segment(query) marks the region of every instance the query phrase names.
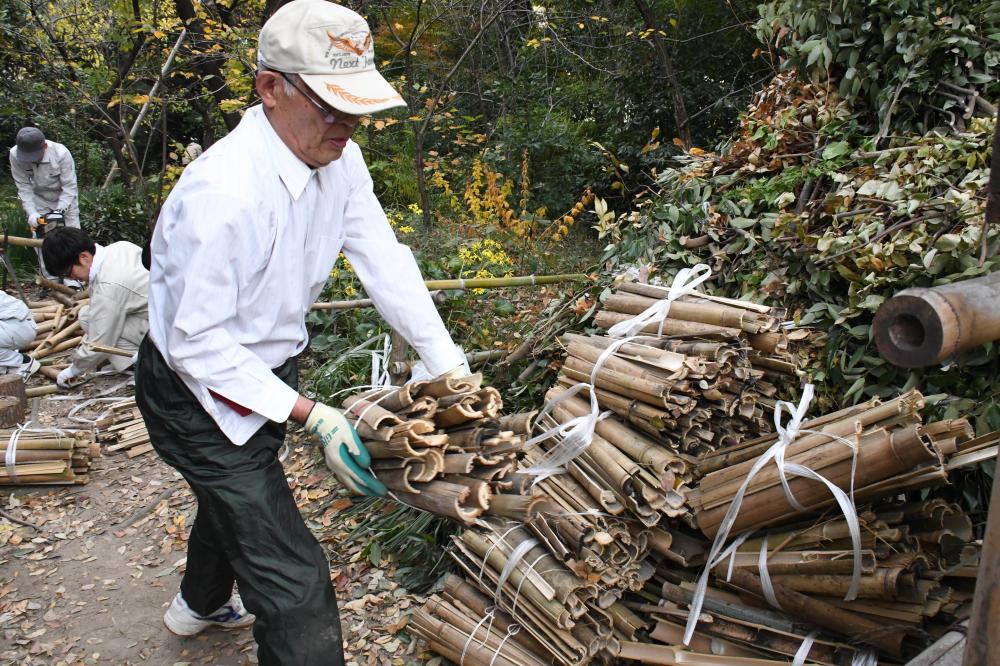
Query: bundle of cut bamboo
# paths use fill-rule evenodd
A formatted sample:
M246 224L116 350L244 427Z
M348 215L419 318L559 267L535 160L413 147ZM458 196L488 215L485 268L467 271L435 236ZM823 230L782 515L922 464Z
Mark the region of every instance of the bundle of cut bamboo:
M442 654L473 659L467 646L477 644L477 659L519 661L510 636L482 628L501 615L544 648L544 660L566 665L630 659L652 664L779 664L804 651L809 662L837 665L865 660L871 648L890 664L914 651L919 638L962 616L971 592L979 553L967 517L954 505L938 500L917 504L875 504L861 509L861 594L851 602L843 601L855 565L846 519L826 516L789 528L806 516L788 503L772 463L752 480L732 533L769 526L771 534L744 542L709 582L700 623L688 647L682 641L696 582L722 518L752 465L776 442L769 410L798 383L803 364L814 358L815 334L777 327L782 313L752 304L697 295L672 302L660 336L655 323L603 360L601 356L616 340L599 336L565 335L568 357L536 431L562 427L563 432L524 451L503 495L534 509L513 521L486 519L456 538L452 556L466 573L467 582L490 600L476 609L446 597L422 609L423 636L450 634L450 642L431 642ZM914 391L885 402L874 400L805 422L784 457L813 469L849 491L854 448L859 449L853 488L858 502L874 502L907 491L947 482L947 471L996 456L999 434L975 439L965 419L922 424L920 394ZM596 422L590 443L554 473L547 467L569 428L591 413L589 389L608 416ZM646 309L662 292L625 284L608 302L611 311L596 316L602 325L615 325ZM811 514L818 514L833 503L826 485L789 474L790 488ZM567 387L593 378L593 385L571 396ZM784 611L769 607L765 590L771 590ZM758 570L762 547L769 576ZM454 617L454 608L464 611L462 624Z
M0 485L61 484L83 484L88 482L92 460L100 456L100 446L95 442L92 431L38 430L0 430L0 453L4 458L6 464L0 468Z
M448 378L412 383L402 387L374 391L349 397L343 403L373 460L372 470L400 501L468 525L484 514L517 517L531 515L531 498L501 496L513 483L506 478L514 469L515 457L532 425L533 414L502 416L502 400L495 388L482 386L482 374L461 378Z
M110 452L125 451L128 458L133 458L149 452L153 449L143 418L136 405L133 398L109 405L108 413L95 423L98 434L98 440L105 445L105 451Z
M973 430L964 418L923 426L920 411L924 404L923 397L915 390L884 403L876 399L803 423L803 434L784 450L785 463L798 463L815 471L846 492L853 489L855 499L863 501L942 482L947 478L943 457L957 452L959 445L973 439ZM714 469L699 480L699 488L688 495L699 528L709 537L714 537L736 494L757 461L779 438L769 435L702 458L700 469ZM796 520L800 512L789 502L776 465L761 470L748 485L732 529L733 533ZM821 481L793 475L787 483L798 502L812 513L826 508L836 502L828 489Z
M23 350L34 358L40 359L73 349L83 341L83 333L79 317L80 310L89 303L89 297L71 298L66 297L66 302L59 302L51 300L32 302L28 304L36 324L36 339L27 345Z

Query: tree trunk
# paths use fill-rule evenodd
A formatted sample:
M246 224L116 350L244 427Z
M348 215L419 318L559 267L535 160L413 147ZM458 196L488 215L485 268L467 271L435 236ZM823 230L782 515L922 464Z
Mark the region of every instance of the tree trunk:
M240 121L240 114L234 111L226 112L221 109L221 103L236 97L229 88L222 67L224 60L224 56L204 56L196 61L196 68L210 90L218 111L222 118L228 130L233 131ZM191 36L191 44L199 44L213 41L205 37L203 25L197 16L191 0L174 0L175 7L178 15L184 22Z
M651 40L662 71L668 83L673 104L674 118L678 133L686 150L692 146L692 140L689 125L689 119L684 101L682 90L667 46L659 36L660 25L648 4L643 0L632 0L642 16L647 28L652 31Z
M23 421L27 405L27 401L24 383L20 375L15 373L0 376L0 427L12 427Z

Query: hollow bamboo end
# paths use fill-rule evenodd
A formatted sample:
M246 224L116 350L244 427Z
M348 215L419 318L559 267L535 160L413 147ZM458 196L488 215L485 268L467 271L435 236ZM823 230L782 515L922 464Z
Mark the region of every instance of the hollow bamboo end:
M879 309L873 321L874 338L880 355L895 365L907 368L914 368L935 364L952 354L957 343L958 328L947 302L933 303L921 295L901 293L885 302Z

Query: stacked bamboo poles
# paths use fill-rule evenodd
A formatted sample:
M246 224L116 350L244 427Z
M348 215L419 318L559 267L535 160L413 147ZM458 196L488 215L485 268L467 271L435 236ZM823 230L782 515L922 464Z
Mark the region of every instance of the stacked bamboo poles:
M800 527L786 527L804 518L780 496L751 497L774 487L773 466L765 467L746 498L754 513L733 531L770 525L766 560L783 613L766 605L758 566L761 539L746 542L735 555L732 579L716 569L691 645L681 645L696 580L716 529L701 510L724 512L733 496L724 494L775 441L769 411L815 357L814 332L781 330L776 324L783 313L751 304L697 297L674 301L660 337L654 324L640 337L621 346L597 374L595 393L599 407L613 414L597 423L591 444L561 472L534 483L523 471L539 464L560 439L526 449L506 491L537 507L532 517L511 522L484 519L456 540L452 554L474 586L545 649L546 659L563 665L636 658L644 663L785 664L812 635L808 663L849 664L872 645L890 662L912 652L915 637L961 617L970 598L980 546L972 540L967 518L950 504L934 500L920 506L879 505L862 509L862 596L851 602L842 601L854 567L850 539L842 517ZM912 391L886 403L874 400L808 421L801 428L827 431L861 444L855 493L860 503L946 482L948 469L977 463L996 454L1000 435L974 439L964 419L921 424L922 396ZM562 425L591 411L587 391L565 398L566 386L589 380L598 357L614 340L600 336L565 335L568 358L558 383L546 397L553 404L538 429ZM841 485L853 451L846 444L803 432L788 450L788 462L803 462ZM829 491L813 482L790 476L797 498L814 513L829 507ZM611 298L610 305L626 311L597 317L610 326L643 311L650 303ZM714 484L721 496L703 504ZM548 581L537 569L548 570L556 580ZM501 646L497 658L511 658Z
M922 396L915 390L883 403L876 400L804 423L802 434L785 449L785 462L800 464L815 471L846 492L852 489L858 502L942 482L947 478L943 455L956 453L958 444L972 439L972 428L963 418L922 426L919 412L924 404ZM698 527L710 538L714 537L735 496L759 457L778 440L772 436L703 458L704 469L717 468L700 479L698 490L687 493ZM791 505L781 484L777 467L772 465L761 470L748 485L732 530L733 534L798 519L799 511ZM788 480L791 490L798 502L811 512L825 509L836 502L827 487L818 481L794 475Z
M36 339L27 345L23 350L35 359L40 359L73 349L81 343L84 337L79 318L80 310L89 303L89 298L69 299L69 305L59 302L46 300L46 301L31 302L29 306L36 325Z
M917 653L923 645L916 637L940 635L958 619L966 616L973 597L969 578L974 577L980 549L973 537L972 522L959 506L939 498L924 502L902 503L891 501L861 508L862 568L858 598L849 602L843 599L851 583L853 558L847 521L840 517L771 530L767 535L767 575L786 614L756 609L746 594L762 597L760 560L764 536L745 540L730 560L735 574L728 576L729 561L716 568L717 579L709 591L705 608L714 620L699 625L699 634L793 656L800 643L761 635L763 629L805 636L808 626L796 627L803 620L837 634L871 644L890 660ZM675 573L664 569L657 573L663 588L647 587L649 593L659 593L673 604L687 604L691 598L690 585ZM809 659L821 663L839 663L849 648L818 645L809 653ZM769 618L761 629L747 635L745 628L730 629L730 624L743 624L757 616ZM667 622L683 625L685 619L665 618Z
M420 637L429 643L434 650L454 662L474 666L543 666L551 662L542 656L548 651L507 614L495 608L491 599L457 576L449 575L445 579L442 592L431 596L421 609L414 613L408 626Z
M464 378L446 378L409 384L403 387L375 391L348 397L343 404L372 458L372 470L399 501L470 525L483 514L526 518L535 509L530 498L508 496L511 483L506 477L513 471L516 455L531 427L532 414L502 416L502 399L494 388L482 386L482 375L475 374Z
M98 439L105 447L106 452L113 452L124 451L129 459L150 452L153 448L143 418L136 405L133 398L109 406L108 413L95 423L98 433Z
M100 449L91 431L42 431L26 430L22 431L0 430L0 452L6 464L0 466L0 485L71 484L83 484L88 482L92 460L100 456Z

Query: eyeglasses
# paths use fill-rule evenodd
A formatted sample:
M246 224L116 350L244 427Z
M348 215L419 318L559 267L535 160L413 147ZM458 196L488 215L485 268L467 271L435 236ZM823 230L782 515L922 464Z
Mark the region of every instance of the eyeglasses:
M324 121L328 124L333 124L339 122L344 122L352 118L357 118L357 116L329 108L317 101L309 94L304 90L298 86L288 74L281 72L280 74L284 79L287 82L308 100L322 115Z

